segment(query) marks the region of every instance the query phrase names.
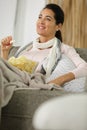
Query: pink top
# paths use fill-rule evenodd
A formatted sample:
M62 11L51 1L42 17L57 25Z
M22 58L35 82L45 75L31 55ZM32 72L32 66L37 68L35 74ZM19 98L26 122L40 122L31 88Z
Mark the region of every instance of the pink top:
M61 51L64 55L65 54L73 61L77 68L76 68L70 72L73 72L76 78L84 76L87 76L87 64L79 55L75 50L74 48L70 46L63 43L61 45ZM37 71L39 71L41 67L41 65L43 61L44 58L47 57L51 48L47 49L45 49L41 50L33 47L32 49L21 54L24 56L25 56L30 59L35 61L39 62L39 64L36 70Z
M38 49L33 47L31 50L27 51L26 50L23 54L22 52L22 55L27 57L27 58L37 62L39 63L37 67L36 71L40 71L42 62L43 62L44 58L48 56L50 49L42 49L44 50Z
M63 43L62 42L61 49L62 53L66 54L69 58L73 61L77 68L71 71L72 72L74 73L75 77L76 78L84 76L87 76L87 62L83 60L75 50L74 48L70 46Z

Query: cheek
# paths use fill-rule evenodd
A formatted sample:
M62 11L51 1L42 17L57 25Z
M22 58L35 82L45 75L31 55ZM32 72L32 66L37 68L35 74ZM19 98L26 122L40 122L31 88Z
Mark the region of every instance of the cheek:
M53 24L49 25L48 26L49 31L56 32L56 26Z
M50 26L49 29L49 33L55 35L56 31L56 27L54 26Z

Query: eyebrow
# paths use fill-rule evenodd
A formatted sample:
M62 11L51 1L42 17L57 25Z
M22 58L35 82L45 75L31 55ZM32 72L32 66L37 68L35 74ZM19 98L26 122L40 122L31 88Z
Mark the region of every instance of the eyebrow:
M55 19L54 18L48 15L46 17L51 19Z
M46 18L54 19L55 18L48 15L46 15ZM42 14L39 14L39 16L42 16Z

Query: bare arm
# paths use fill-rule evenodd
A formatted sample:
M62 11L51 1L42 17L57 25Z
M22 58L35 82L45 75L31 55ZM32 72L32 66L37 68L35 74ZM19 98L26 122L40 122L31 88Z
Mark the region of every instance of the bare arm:
M75 77L73 73L71 72L68 73L63 75L49 82L49 83L53 83L61 86L65 83L70 81L74 79L75 79Z

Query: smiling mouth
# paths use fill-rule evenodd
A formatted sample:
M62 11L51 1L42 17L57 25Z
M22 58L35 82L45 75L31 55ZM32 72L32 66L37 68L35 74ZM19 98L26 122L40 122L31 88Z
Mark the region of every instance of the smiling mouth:
M44 27L39 27L40 29L44 29Z
M43 26L38 26L39 29L45 29L45 27Z

